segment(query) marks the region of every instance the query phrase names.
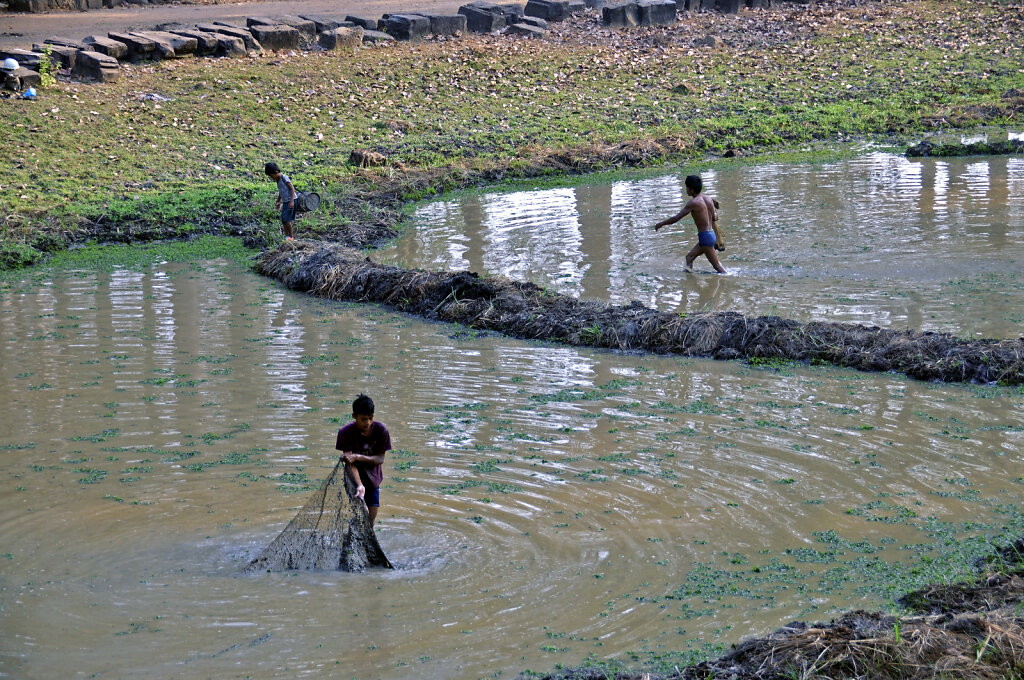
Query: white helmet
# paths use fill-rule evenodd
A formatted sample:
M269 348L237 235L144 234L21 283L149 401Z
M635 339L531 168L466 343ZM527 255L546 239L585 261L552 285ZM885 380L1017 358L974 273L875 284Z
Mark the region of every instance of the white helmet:
M9 58L4 59L2 69L6 72L13 72L19 68L19 63L13 58Z

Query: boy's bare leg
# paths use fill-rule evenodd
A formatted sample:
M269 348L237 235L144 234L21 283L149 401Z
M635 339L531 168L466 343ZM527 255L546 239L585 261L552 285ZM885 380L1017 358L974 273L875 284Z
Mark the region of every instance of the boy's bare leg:
M283 222L283 230L287 239L293 238L292 222Z
M703 253L718 273L724 274L728 272L721 264L716 251L713 247L703 247Z
M698 245L692 248L687 254L685 260L685 264L684 271L691 272L693 263L696 258L701 252L701 247Z
M375 523L375 520L379 510L379 507L375 506L368 506L367 511L368 509L368 514L372 527Z

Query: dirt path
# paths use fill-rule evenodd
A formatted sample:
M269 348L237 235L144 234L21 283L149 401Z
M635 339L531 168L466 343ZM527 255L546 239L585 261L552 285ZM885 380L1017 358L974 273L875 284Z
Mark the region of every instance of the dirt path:
M193 24L217 20L237 22L244 26L245 16L275 16L285 14L317 14L343 17L347 14L376 18L385 13L416 10L437 13L454 13L466 0L360 0L350 3L340 3L336 0L273 0L264 2L247 2L228 4L129 6L85 12L58 12L41 14L13 13L0 13L0 48L31 48L32 43L39 43L52 36L80 39L89 35L105 35L111 31L152 29L156 25L172 23Z

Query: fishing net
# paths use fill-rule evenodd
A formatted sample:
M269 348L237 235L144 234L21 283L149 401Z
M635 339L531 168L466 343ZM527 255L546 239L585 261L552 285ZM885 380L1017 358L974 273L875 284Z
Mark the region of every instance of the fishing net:
M328 477L288 525L262 553L245 567L245 571L272 571L292 569L338 570L356 572L363 571L368 567L393 568L377 541L364 503L355 496L355 486L350 476L345 473L345 465L340 459Z

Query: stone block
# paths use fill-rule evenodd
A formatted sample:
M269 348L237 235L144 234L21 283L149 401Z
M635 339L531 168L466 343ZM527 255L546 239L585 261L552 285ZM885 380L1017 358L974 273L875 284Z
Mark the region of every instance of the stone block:
M44 56L42 53L25 50L18 48L0 49L0 60L11 58L15 59L19 64L19 66L35 71L39 71L40 64Z
M698 11L700 8L700 0L676 0L677 11L687 11L685 12Z
M744 4L744 0L718 0L718 8L720 12L728 14L734 14L738 13Z
M438 15L432 14L427 16L430 21L430 27L429 32L438 36L453 36L467 32L467 20L465 16L460 14L448 15Z
M372 43L395 41L394 37L384 32L371 29L363 29L363 43L374 44Z
M44 43L45 44L33 44L32 51L42 53L47 50L49 50L52 62L61 69L66 69L73 70L75 65L78 51L76 48Z
M602 8L602 23L607 26L616 27L630 27L639 25L640 17L640 11L637 2L617 2L606 5Z
M657 25L670 25L676 22L676 5L675 0L641 0L638 3L640 25L648 26Z
M196 48L193 52L198 56L211 56L217 53L219 46L219 41L218 34L201 31L197 29L173 29L168 31L179 36L192 38L196 40Z
M508 21L511 17L520 17L524 16L524 6L519 4L509 3L511 4L503 4L497 5L498 10L506 17L509 24L513 23L512 21Z
M326 50L333 50L351 52L357 51L363 44L364 30L360 25L359 27L349 28L340 27L335 29L322 31L319 33L318 40L321 47Z
M341 27L341 22L335 19L318 15L306 14L302 14L298 16L302 19L310 21L314 23L317 34L327 31L332 31L340 27Z
M312 41L316 39L318 31L315 22L293 15L283 15L277 18L279 24L290 26L298 31L302 40L308 41Z
M570 15L577 15L583 13L588 7L586 0L568 0L568 10Z
M158 58L157 47L156 43L150 39L128 33L110 32L108 35L108 39L120 42L126 45L127 51L127 58L132 61L137 61Z
M718 0L700 0L699 10L712 10L717 9L718 4Z
M506 17L500 13L500 8L496 13L471 4L460 7L458 13L464 15L467 20L467 30L480 33L489 33L501 30L506 27L507 23Z
M289 49L297 49L300 44L300 34L294 27L283 25L264 25L254 24L250 30L255 38L263 48L274 51Z
M548 22L538 17L524 16L517 17L510 17L511 25L515 25L524 24L545 30L549 27Z
M178 56L170 42L153 34L146 32L132 32L128 35L138 38L143 38L151 41L154 45L154 58L167 59L173 59Z
M156 40L167 43L171 46L176 56L182 56L195 54L198 48L198 39L194 37L180 35L174 32L158 31L146 31L141 33Z
M88 36L82 40L90 50L105 54L119 60L127 58L128 48L124 43L101 36Z
M366 30L376 30L377 24L377 20L353 15L346 15L344 20L352 23L357 26L360 26Z
M512 25L509 30L511 34L529 37L541 37L546 33L546 29L523 22Z
M50 37L44 40L44 44L57 45L72 48L78 50L86 50L90 47L82 41L62 37L54 36L55 37Z
M386 23L386 32L401 41L406 41L417 40L427 35L430 31L431 24L430 19L422 15L408 14L392 14L387 16Z
M246 27L251 30L255 26L273 26L280 25L280 21L269 17L256 16L246 17Z
M224 34L216 34L218 41L218 46L214 56L221 57L230 58L245 57L249 51L246 48L244 41L240 38Z
M197 24L197 29L212 32L219 33L224 35L241 39L247 52L257 54L262 53L262 47L250 30L226 23L218 22L214 22L211 24Z
M772 6L771 0L746 0L746 5L751 9L767 9Z
M83 50L78 53L75 70L75 74L102 82L116 82L120 75L120 64L114 57L90 50Z
M117 7L123 5L125 0L104 0L104 7L108 8L112 8Z
M569 15L569 3L565 0L529 0L526 5L524 11L525 15L541 18L549 22L554 21L560 21L566 19Z

